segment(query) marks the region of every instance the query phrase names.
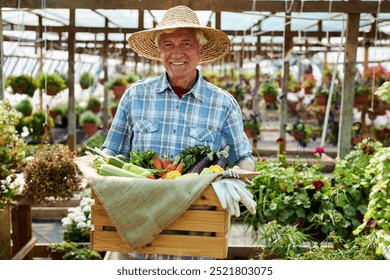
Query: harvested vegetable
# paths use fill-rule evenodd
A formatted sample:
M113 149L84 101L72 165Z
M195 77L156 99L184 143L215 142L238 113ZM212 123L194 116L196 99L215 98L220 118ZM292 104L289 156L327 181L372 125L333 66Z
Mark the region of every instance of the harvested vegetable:
M225 171L221 166L217 165L212 165L208 168L215 173L221 173Z
M194 166L208 154L212 152L210 147L208 146L196 145L195 146L191 146L186 148L180 152L180 153L176 158L175 156L174 162L177 166L180 162L184 162L183 172L182 174L188 173L189 170Z
M190 173L201 173L203 169L209 166L213 160L214 158L214 152L211 152L208 154L200 161L194 166L193 166L189 172Z
M175 170L168 172L165 176L164 178L167 179L175 179L181 176L181 173L179 171Z
M152 174L151 170L141 167L134 165L136 164L130 163L125 163L122 168L123 169L133 173L141 175L145 177L147 177Z
M155 157L158 157L158 153L157 152L150 149L143 152L142 152L139 150L132 150L130 153L130 162L138 166L145 168L154 168L151 163L151 159Z
M144 176L127 171L110 164L102 164L99 168L97 173L103 176L116 176L121 177L140 178L145 178L145 176Z
M106 161L106 163L110 164L119 168L122 168L123 166L126 162L125 162L122 160L118 158L113 156L108 156L110 157L107 157L105 161Z

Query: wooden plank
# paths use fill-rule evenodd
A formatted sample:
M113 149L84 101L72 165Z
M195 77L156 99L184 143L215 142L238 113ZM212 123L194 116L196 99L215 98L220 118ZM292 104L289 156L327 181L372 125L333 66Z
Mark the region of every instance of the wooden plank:
M12 208L11 214L12 234L12 254L13 256L22 249L25 245L27 243L32 239L32 224L31 209L31 205L30 204L26 205L18 205ZM33 253L29 252L24 258L31 260L33 257Z
M7 260L11 259L11 228L10 211L9 206L5 206L0 212L0 260Z
M226 213L223 211L215 211L193 210L188 210L185 212L171 224L164 229L175 230L189 231L210 232L226 232L225 227L225 219ZM113 225L108 215L103 207L98 205L92 205L93 213L91 222L95 227L99 227L108 226L112 227Z
M251 11L253 8L253 1L243 0L205 0L201 1L177 0L159 0L161 1L147 0L142 1L136 0L85 0L81 1L77 0L56 0L54 1L46 1L46 8L97 9L134 9L157 10L165 10L175 5L186 5L196 10L228 11L235 12ZM356 2L350 1L333 1L331 5L333 13L346 13L350 12L359 13L376 13L378 9L378 3L375 1L360 1ZM306 0L303 6L303 10L301 1L297 1L287 4L292 12L329 12L329 1L314 1ZM261 12L268 11L273 13L280 12L286 12L286 5L285 1L256 1L255 10ZM20 8L26 8L41 9L41 2L36 0L25 0L21 1L15 0L2 0L2 6L5 7L17 8L19 3ZM386 13L390 12L390 5L389 1L382 1L381 6L381 12Z
M38 240L34 237L33 237L12 257L12 260L22 260L29 255L33 253L32 252L37 241Z
M136 250L141 253L156 254L178 255L187 256L193 256L217 258L226 258L227 246L226 238L222 237L196 236L180 235L170 235L160 234L152 243ZM97 232L92 229L91 234L93 242L91 244L93 250L100 251L134 252L127 243L122 241L117 232L111 231L105 231Z

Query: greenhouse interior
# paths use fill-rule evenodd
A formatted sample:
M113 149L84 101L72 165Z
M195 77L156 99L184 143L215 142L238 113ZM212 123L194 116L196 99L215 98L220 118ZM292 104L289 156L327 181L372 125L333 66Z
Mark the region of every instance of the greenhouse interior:
M205 0L201 1L95 0L1 0L0 8L0 260L113 260L164 256L181 258L231 260L390 260L390 0L269 0ZM168 12L178 7L197 16L196 26L206 38L205 46L186 23L194 18ZM215 52L226 52L196 65L196 71L189 66L205 57L213 39L216 46ZM144 50L140 34L149 38L160 57L144 56L153 50ZM194 75L194 82L188 87L174 85L175 75L188 82L190 74ZM198 58L193 44L190 49L183 36L191 37L202 50ZM169 30L169 17L182 20ZM174 44L170 58L163 49ZM220 41L207 34L218 34Z

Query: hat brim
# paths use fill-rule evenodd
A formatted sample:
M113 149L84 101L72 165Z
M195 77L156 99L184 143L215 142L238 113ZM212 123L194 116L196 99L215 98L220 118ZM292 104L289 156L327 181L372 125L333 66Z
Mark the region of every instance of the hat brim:
M190 25L180 25L176 26L170 26L169 29L182 28L196 28L202 30L209 42L204 46L203 54L198 64L204 64L216 61L222 58L231 51L231 42L227 35L223 32L217 29L207 27L203 27ZM152 60L156 60L161 61L160 54L156 45L155 44L155 38L158 32L167 28L160 28L156 27L156 28L141 31L131 34L128 39L128 43L131 48L132 49L141 56Z

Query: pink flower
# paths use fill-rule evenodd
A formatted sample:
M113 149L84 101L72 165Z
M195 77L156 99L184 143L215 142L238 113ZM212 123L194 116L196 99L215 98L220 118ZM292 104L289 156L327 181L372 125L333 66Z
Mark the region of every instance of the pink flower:
M314 151L314 156L319 157L317 158L321 158L322 154L325 153L325 149L323 147L319 146L317 146Z
M323 188L325 184L324 183L324 182L320 180L316 180L312 182L312 183L315 188L315 189L319 189Z

